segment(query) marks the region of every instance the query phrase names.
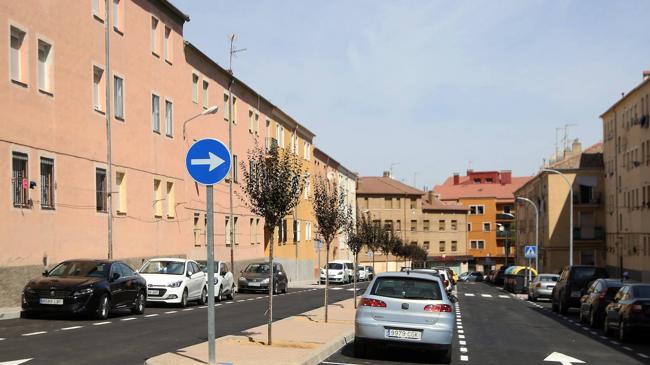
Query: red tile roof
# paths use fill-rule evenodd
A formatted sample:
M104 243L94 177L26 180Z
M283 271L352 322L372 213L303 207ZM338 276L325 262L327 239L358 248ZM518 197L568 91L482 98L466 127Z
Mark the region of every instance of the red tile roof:
M416 195L421 196L425 194L425 192L388 177L359 177L358 182L357 190L356 194L381 195Z
M433 190L435 195L439 195L440 200L456 200L464 198L493 198L503 200L510 200L514 199L514 192L517 190L532 178L528 176L524 177L512 177L512 181L508 184L494 183L475 183L470 180L468 176L461 176L459 180L459 184L454 185L454 176L447 179L442 185L435 186Z

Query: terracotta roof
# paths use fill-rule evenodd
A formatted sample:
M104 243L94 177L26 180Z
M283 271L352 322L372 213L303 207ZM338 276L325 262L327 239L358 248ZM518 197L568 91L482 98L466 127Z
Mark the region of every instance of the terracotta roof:
M414 195L421 196L425 194L425 192L388 177L359 177L356 195L362 194L377 195L387 194L406 195Z
M468 207L464 206L460 204L450 203L445 203L434 197L433 201L423 200L422 205L422 210L434 210L457 211L468 211Z
M517 190L532 178L531 176L521 177L512 177L512 182L508 184L494 183L481 183L479 184L471 182L467 176L461 176L458 186L453 184L454 178L450 177L441 185L434 186L434 194L437 194L441 200L457 200L463 198L481 198L514 199L514 192Z
M561 169L581 169L600 168L604 167L603 154L603 142L598 142L588 148L578 155L569 157L554 163L549 166L550 168Z

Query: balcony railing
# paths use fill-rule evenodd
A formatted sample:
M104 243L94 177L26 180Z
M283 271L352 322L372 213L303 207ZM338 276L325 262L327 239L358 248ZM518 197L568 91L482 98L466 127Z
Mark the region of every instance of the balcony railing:
M514 238L515 236L515 232L512 230L507 230L501 231L497 230L496 233L497 238Z
M581 227L575 227L573 232L575 240L603 240L605 236L605 231L603 227L596 226L592 232L588 232Z

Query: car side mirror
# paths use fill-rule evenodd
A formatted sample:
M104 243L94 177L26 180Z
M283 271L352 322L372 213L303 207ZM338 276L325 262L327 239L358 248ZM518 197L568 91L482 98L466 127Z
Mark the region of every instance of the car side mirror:
M116 272L117 273L113 273L111 277L111 281L115 281L119 279L120 278L120 274Z
M190 271L188 271L186 275L188 276L186 277L191 277L193 273Z
M42 273L42 277L43 276L47 277L49 274L48 270L44 270Z

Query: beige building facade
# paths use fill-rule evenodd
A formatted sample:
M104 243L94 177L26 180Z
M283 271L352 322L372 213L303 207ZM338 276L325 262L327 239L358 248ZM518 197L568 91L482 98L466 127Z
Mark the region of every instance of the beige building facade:
M467 234L465 229L467 222L467 208L457 204L449 204L443 203L432 195L419 190L391 178L389 173L385 172L382 177L360 177L358 182L357 195L358 214L369 214L372 221L394 231L400 235L405 244L415 244L425 249L428 253L426 267L441 266L449 266L458 273L467 271L469 260ZM410 266L389 254L387 267L386 258L381 252L368 253L364 247L365 256L361 255L362 261L367 263L372 261L373 256L376 268L379 272L387 270L399 270L401 266Z
M573 226L574 244L573 261L574 265L590 265L605 266L605 206L603 198L605 189L603 173L603 146L600 142L583 151L580 142L575 141L571 148L545 167L558 171L566 176L573 188L573 211L574 215ZM570 200L569 187L561 175L542 171L515 192L515 196L526 198L533 201L539 209L539 267L541 272L556 273L569 263L569 220ZM529 202L519 202L516 214L518 265L527 265L524 250L526 245L535 245L535 209Z
M619 275L627 271L631 278L642 281L650 281L650 205L650 72L646 71L643 74L643 81L614 104L601 116L603 127L605 174L605 192L607 243L607 266L611 273Z

